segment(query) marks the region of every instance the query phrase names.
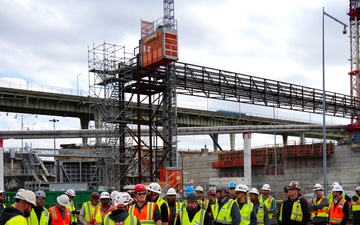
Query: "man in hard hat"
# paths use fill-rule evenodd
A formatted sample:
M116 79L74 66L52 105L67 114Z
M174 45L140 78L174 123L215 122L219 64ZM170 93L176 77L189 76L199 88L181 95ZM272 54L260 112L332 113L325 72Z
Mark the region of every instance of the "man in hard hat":
M289 185L290 189L289 198L283 201L280 207L280 210L278 218L278 224L281 225L306 225L310 220L310 214L308 204L302 197L299 197L300 186L298 182L296 181L292 181Z
M169 221L169 225L174 225L175 219L176 218L177 218L182 208L182 203L177 201L176 200L176 192L174 188L169 188L166 194L166 199L169 209L169 216L168 214Z
M189 193L191 194L187 195L186 202L186 208L180 213L179 217L175 220L175 225L188 224L193 224L212 225L212 222L210 217L206 211L206 210L202 208L199 204L198 196L194 193Z
M94 208L94 212L90 220L90 224L100 224L103 222L103 218L104 218L106 214L112 212L115 208L114 206L110 204L110 194L107 192L102 192L100 196L100 205L98 205Z
M250 200L254 205L254 210L256 214L256 224L259 225L263 225L268 223L268 212L266 207L263 203L259 201L259 193L258 189L254 188L251 188L249 192L249 196Z
M17 193L15 197L15 203L14 207L11 207L5 208L2 214L2 224L9 225L17 225L24 224L24 225L28 224L28 219L27 219L30 215L33 206L36 206L36 200L35 193L29 190L24 190L22 191Z
M268 224L266 225L271 225L272 221L273 215L276 211L277 210L276 199L274 198L269 194L271 190L271 188L269 184L264 184L261 189L262 191L262 193L259 198L259 201L264 203L268 211L268 218L269 216Z
M235 200L236 200L236 196L235 192L236 184L234 181L232 181L230 182L229 183L230 197Z
M160 225L162 224L161 218L161 214L158 207L157 207L156 203L147 201L146 198L146 187L142 184L137 184L136 186L135 184L134 192L137 200L134 205L131 205L129 209L129 214L134 216L139 219L141 223Z
M186 196L189 194L193 192L194 193L196 193L194 188L192 187L194 186L188 186L187 188L186 186L185 193Z
M207 200L203 197L204 191L204 190L202 186L197 186L195 189L195 191L198 197L199 203L202 208L202 209L206 209L208 204L208 200Z
M4 205L5 199L5 191L4 189L0 189L0 212L2 212L6 207L5 203Z
M66 207L70 210L70 211L72 215L71 218L71 223L72 225L76 225L77 224L79 211L77 211L75 205L74 200L73 200L76 195L76 194L75 190L71 189L69 189L64 193L68 196L70 203L70 205Z
M216 185L216 189L217 203L211 206L211 217L214 221L214 225L228 224L235 225L239 225L240 223L240 211L238 206L235 200L231 199L229 193L229 184L227 183L218 183L220 184Z
M353 224L355 225L359 225L360 223L360 186L357 186L355 189L355 193L353 197L352 198L352 202L353 220Z
M35 192L37 206L34 206L30 214L30 217L28 218L29 224L34 225L48 225L49 221L49 214L48 210L44 207L44 203L46 198L46 195L44 191L43 190L39 190Z
M137 225L141 225L140 220L136 217L135 216L128 213L129 207L134 201L128 192L117 192L113 194L112 195L112 205L117 208L115 208L111 213L107 213L104 218L103 220L103 224L124 224Z
M93 192L90 197L90 201L84 202L80 211L78 219L83 225L88 225L93 214L96 206L99 205L99 200L100 196L98 192Z
M240 225L256 225L257 218L256 217L256 211L254 210L254 206L252 202L247 197L247 191L248 187L242 184L238 184L235 189L235 193L237 197L237 203L239 207L241 218L241 220Z
M323 188L321 184L315 184L313 188L314 194L314 198L310 206L311 213L311 217L314 225L325 225L327 224L329 209L329 203L327 197L323 195Z
M352 206L352 198L349 196L344 192L342 194L342 198L343 198L348 202L349 206L350 209ZM333 194L330 192L327 196L329 203L330 205L333 200ZM342 185L338 182L333 182L331 187L331 191L335 185L340 185L340 186Z
M335 184L332 189L333 200L330 205L329 212L329 224L335 224L346 225L347 222L349 218L349 203L342 197L343 191L344 193L342 186L340 185Z
M70 205L70 202L68 196L65 194L63 194L57 197L57 204L54 206L48 209L49 215L49 225L68 224L70 224L71 219L71 215L70 210L66 207Z
M147 188L148 192L147 193L147 199L148 201L156 203L159 208L161 214L162 220L162 225L168 225L168 207L166 201L161 198L160 196L161 192L161 188L159 184L155 182L153 183L151 183Z

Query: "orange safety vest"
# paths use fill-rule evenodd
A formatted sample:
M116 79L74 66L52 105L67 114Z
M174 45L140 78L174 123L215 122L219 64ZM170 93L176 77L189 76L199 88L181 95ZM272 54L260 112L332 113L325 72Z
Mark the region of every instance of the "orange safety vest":
M135 216L139 220L141 224L155 224L154 217L154 213L157 206L157 204L153 202L146 202L141 211L141 213L135 205L130 206L129 213L131 215Z
M50 208L49 207L48 211L50 215L51 221L51 225L70 225L70 211L66 207L64 211L65 218L63 219L59 210L56 206L54 206Z
M101 208L100 210L101 205L99 205L94 208L94 214L93 212L92 217L90 221L90 224L102 224L104 218L107 214L112 212L112 210L110 210L106 212L105 213L103 218L101 214Z
M340 224L344 217L343 208L346 202L347 201L343 198L339 199L340 202L335 206L335 204L334 200L331 204L329 211L330 224Z
M329 207L326 207L326 206L321 209L316 210L312 210L311 214L312 216L312 218L317 217L328 217L329 209ZM316 196L313 200L313 203L314 205L319 204L322 202L325 197L323 194L322 196L317 203L317 199Z

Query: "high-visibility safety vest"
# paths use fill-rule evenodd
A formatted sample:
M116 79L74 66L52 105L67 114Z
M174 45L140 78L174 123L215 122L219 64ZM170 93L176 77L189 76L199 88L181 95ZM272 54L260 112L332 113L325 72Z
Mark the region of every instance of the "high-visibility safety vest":
M264 203L268 211L268 218L271 220L273 216L273 213L270 213L270 212L272 205L272 201L275 199L271 196L269 196L264 202L264 198L263 195L260 195L259 201Z
M216 203L211 206L212 212L214 218L214 222L218 222L224 224L231 224L232 222L231 211L233 204L237 204L234 199L229 199L222 207L219 211L219 202Z
M254 206L252 202L248 199L247 198L246 203L245 203L240 211L241 219L240 225L248 225L250 224L251 214L253 210Z
M31 210L30 215L28 218L28 224L35 225L48 225L49 220L50 216L48 211L45 207L44 210L41 212L40 221L39 220L34 209Z
M76 210L74 203L74 201L71 201L69 206L66 206L66 208L68 208L70 212L72 212ZM77 223L78 221L77 216L73 214L71 218L71 222L73 222Z
M91 221L94 224L102 224L103 218L101 214L101 205L99 205L95 207L94 212L92 216ZM104 217L109 213L111 213L111 211L109 211L105 213Z
M293 221L301 222L303 218L303 213L301 208L300 199L300 198L294 202L292 208L291 217L290 215L290 220L295 220ZM279 221L282 222L282 217L283 203L280 208L280 210Z
M329 209L329 208L330 207L326 206L321 209L316 210L312 210L311 215L312 218L319 217L326 217L324 218L328 217ZM318 202L317 198L314 198L313 200L313 204L320 204L323 200L325 197L326 196L322 196L319 200Z
M347 201L343 198L341 198L339 203L335 206L335 202L333 201L330 206L329 213L330 224L340 224L344 217L343 208L346 202Z
M259 205L257 209L256 215L257 221L257 225L264 225L265 211L264 207L265 207L263 202L259 202Z
M353 200L352 207L352 211L360 211L360 204L354 201ZM353 196L357 196L359 200L360 198L360 197L357 193Z
M51 225L70 225L70 211L66 208L65 207L64 214L65 218L63 219L59 210L56 206L54 206L50 208L49 207L48 211L50 215L51 219Z
M175 209L176 207L175 214L175 219L177 218L179 214L182 209L183 205L183 203L176 201ZM167 204L168 208L168 221L170 221L170 213L171 213L169 204Z
M132 215L128 215L124 221L123 220L123 225L137 225L137 223L138 219L134 216ZM103 222L104 225L113 225L117 224L113 220L109 218L109 215L111 215L111 213L109 213L105 215Z
M137 205L134 205L130 206L129 210L129 214L134 216L138 218L138 219L142 225L154 225L155 223L153 215L157 206L156 203L150 202L146 202L141 211L140 213L136 206Z
M167 204L166 205L168 208L167 202L161 198L159 196L156 202L157 206L158 205L160 213L161 211L161 207L163 204Z
M190 223L189 216L186 210L181 211L180 216L180 225L204 225L205 215L207 213L206 210L202 209L200 209L195 215ZM173 223L176 224L176 221Z
M99 204L95 205L94 205L90 202L92 201L88 201L84 203L83 204L82 208L83 206L85 213L84 220L88 223L89 223L94 212L95 207Z
M23 216L22 215L18 215L13 217L4 224L6 225L13 225L28 224L28 223L27 219Z

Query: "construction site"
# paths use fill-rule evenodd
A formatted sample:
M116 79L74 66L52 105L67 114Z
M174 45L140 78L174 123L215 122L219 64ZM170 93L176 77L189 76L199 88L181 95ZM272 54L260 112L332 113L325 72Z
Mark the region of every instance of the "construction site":
M152 22L142 21L140 45L127 52L124 46L109 43L95 44L88 47L88 64L90 96L86 97L58 95L52 94L51 99L63 99L46 108L46 104L52 104L42 92L3 89L0 95L11 97L13 105L0 99L4 112L22 112L31 114L66 115L80 118L82 130L73 132L57 131L0 131L1 139L82 137L83 146L65 145L60 149L32 149L28 152L12 150L4 153L4 185L6 190L15 190L22 186L35 190L40 187L46 190L66 190L67 185L52 188L51 183L76 185L78 190L107 189L119 190L126 186L139 183L160 182L164 188L173 187L180 193L188 185L201 185L208 189L212 185L210 179L224 180L242 177L247 185L258 188L269 182L278 198L282 198L282 188L293 180L299 181L304 193L312 192L314 183L323 183L330 188L333 181L340 181L345 190L351 190L360 184L358 162L360 157L360 124L358 120L360 112L360 61L359 36L360 2L350 0L349 11L350 24L351 66L349 74L351 78L351 92L347 95L279 81L187 63L178 62L178 43L177 22L174 17L174 0L163 0L164 16ZM252 116L241 112L194 110L177 108L178 95L192 96L295 111L349 119L350 123L335 126ZM178 135L211 135L214 151L210 151L205 147L200 151L178 151ZM284 141L259 148L251 148L252 133L280 135ZM219 143L219 134L229 134L231 149L223 149ZM243 133L244 145L242 149L235 149L235 134ZM287 136L300 136L300 142L288 142ZM305 138L314 138L314 142L306 143ZM89 121L94 121L94 127L88 127ZM53 160L44 160L43 157L53 157ZM23 100L26 96L26 108ZM323 180L325 172L327 179Z

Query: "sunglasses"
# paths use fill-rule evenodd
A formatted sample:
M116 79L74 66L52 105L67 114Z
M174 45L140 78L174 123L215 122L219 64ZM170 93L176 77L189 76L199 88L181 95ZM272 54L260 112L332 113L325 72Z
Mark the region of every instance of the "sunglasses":
M230 190L235 190L235 188L230 188Z
M100 201L106 201L110 199L106 199L102 198L104 199L100 199Z
M137 193L137 195L141 196L142 195L146 195L146 192L142 193Z

